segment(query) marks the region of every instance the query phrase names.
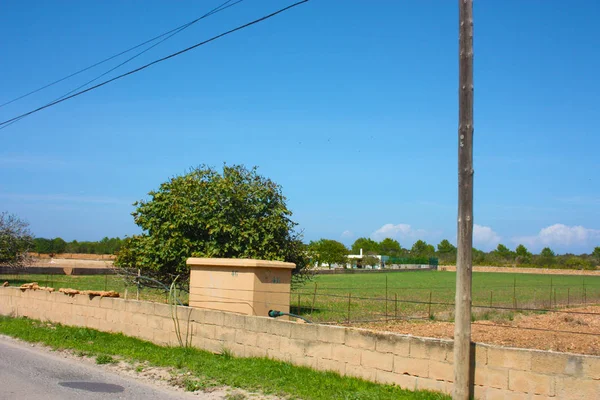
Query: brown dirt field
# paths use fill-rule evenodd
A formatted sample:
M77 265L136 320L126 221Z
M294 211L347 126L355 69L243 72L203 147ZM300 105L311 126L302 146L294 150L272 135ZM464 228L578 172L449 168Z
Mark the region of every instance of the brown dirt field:
M473 266L473 272L489 272L512 273L537 274L558 275L583 275L600 276L600 271L592 271L564 269L531 268L507 267L479 266ZM440 265L438 271L447 271L456 272L456 266L450 266Z
M513 321L477 321L472 324L472 341L481 343L494 344L504 346L584 354L595 355L600 355L600 306L589 306L584 308L569 309L570 312L594 313L596 315L582 314L571 314L550 312L546 314L526 315L518 314ZM448 322L424 321L413 322L409 321L390 321L365 324L360 326L369 329L436 338L452 339L454 332L454 323Z
M54 256L54 258L66 259L81 260L113 260L117 257L115 255L101 254L90 254L68 253L61 253ZM49 254L37 253L33 253L31 252L27 255L36 259L44 259L48 260L51 258Z
M114 262L110 260L85 260L71 259L53 258L52 260L48 259L39 259L34 261L31 267L44 267L67 268L112 268Z

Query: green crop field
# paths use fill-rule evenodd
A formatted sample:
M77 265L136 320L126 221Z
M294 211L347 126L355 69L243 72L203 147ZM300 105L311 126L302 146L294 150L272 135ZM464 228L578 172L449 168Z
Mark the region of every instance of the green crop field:
M404 272L348 274L344 275L318 275L311 281L293 290L290 299L291 311L314 321L327 322L339 322L394 318L434 318L440 320L452 319L452 312L455 293L455 272L409 271ZM600 276L492 273L474 272L473 277L473 306L491 306L496 308L474 308L475 318L481 318L510 313L512 308L523 309L544 309L596 303L600 302ZM123 297L127 288L128 298L137 298L136 286L127 283L119 276L11 275L0 275L0 281L8 280L12 286L34 281L43 286L49 286L58 289L62 287L84 290L115 290ZM142 288L139 299L165 302L167 297L163 290ZM187 296L182 293L181 300L187 302Z
M333 275L319 275L312 281L295 290L291 300L293 310L316 321L333 321L342 322L348 319L350 313L350 321L406 317L450 319L455 295L455 272L423 271L409 271L385 273ZM493 309L487 308L474 308L475 317L487 318L490 313L499 313L509 311L496 308L535 308L563 307L596 302L600 300L600 276L556 275L509 273L493 273L473 272L473 305L498 307Z

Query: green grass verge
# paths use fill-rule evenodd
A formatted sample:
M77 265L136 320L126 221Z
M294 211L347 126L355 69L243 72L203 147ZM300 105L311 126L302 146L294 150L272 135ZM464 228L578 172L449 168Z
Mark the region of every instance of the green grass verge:
M304 399L357 399L381 400L390 399L420 399L424 400L449 399L450 397L439 393L424 391L411 392L395 386L378 384L355 378L342 377L335 373L318 371L264 358L236 358L226 351L222 356L192 348L164 347L141 340L122 335L102 332L96 330L66 326L22 318L15 318L0 316L0 333L30 342L42 343L55 349L70 349L81 355L96 356L99 363L111 363L114 357L121 357L127 361L145 362L153 366L162 367L172 367L185 372L191 372L193 379L188 378L184 386L189 390L195 390L217 385L224 385L252 391Z

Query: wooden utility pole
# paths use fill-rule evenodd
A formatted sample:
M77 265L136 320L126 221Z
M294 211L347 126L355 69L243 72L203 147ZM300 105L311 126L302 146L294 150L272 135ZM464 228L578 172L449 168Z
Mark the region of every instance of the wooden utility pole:
M470 392L472 375L471 366L471 305L472 283L472 248L473 226L473 77L473 0L459 0L459 126L458 131L459 137L458 160L458 239L455 314L454 357L454 385L453 400L469 400Z

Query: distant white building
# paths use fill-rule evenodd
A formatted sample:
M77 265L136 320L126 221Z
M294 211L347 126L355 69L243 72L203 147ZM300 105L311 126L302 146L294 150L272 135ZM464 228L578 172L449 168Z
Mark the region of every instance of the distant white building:
M363 250L361 247L359 255L348 255L349 262L347 264L346 268L364 268L369 269L373 268L376 269L380 269L385 267L385 263L389 257L380 255L369 255L370 257L374 257L379 259L379 264L374 266L363 266L362 263L363 258L367 256L363 254Z

